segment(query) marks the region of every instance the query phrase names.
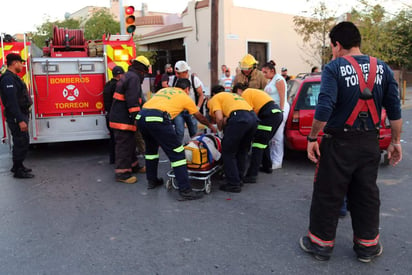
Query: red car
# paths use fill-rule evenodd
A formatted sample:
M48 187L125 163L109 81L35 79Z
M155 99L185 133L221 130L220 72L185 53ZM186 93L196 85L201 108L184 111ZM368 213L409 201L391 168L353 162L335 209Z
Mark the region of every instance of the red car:
M294 79L288 81L288 88L287 93L290 106L290 110L285 128L285 144L288 149L298 151L306 151L307 145L307 137L311 131L311 127L315 112L315 108L317 104L318 97L320 90L321 74L302 74L304 75L299 75ZM380 140L379 142L381 151L386 150L390 143L391 139L391 131L385 110L383 110L381 117ZM322 131L319 136L323 135Z

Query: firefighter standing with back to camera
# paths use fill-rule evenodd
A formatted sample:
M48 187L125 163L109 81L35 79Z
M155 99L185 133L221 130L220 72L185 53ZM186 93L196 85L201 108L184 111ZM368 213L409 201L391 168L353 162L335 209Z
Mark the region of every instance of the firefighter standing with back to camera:
M225 92L223 86L218 85L212 88L212 98L208 101L207 105L209 109L210 116L214 118L219 129L223 131L224 135L222 141L222 153L223 165L227 183L220 186L220 190L228 192L238 193L241 192L241 181L244 175L247 155L249 149L257 126L257 118L251 106L247 103L245 99L236 94Z
M17 74L23 70L23 62L26 62L17 54L11 53L6 56L7 62L7 69L5 73L0 76L0 93L4 108L4 115L12 136L13 146L12 155L13 153L13 166L11 170L16 178L31 178L35 176L31 173L32 169L26 167L22 164L28 154L30 140L28 130L29 114L32 101L28 93L26 85Z
M145 73L149 72L150 62L145 56L139 56L134 60L132 60L128 70L124 77L120 79L116 87L116 91L113 96L113 101L110 113L110 120L109 125L113 130L115 138L115 165L116 163L115 173L116 181L133 184L138 179L130 173L134 172L138 172L139 166L136 154L136 142L135 135L136 129L135 118L140 110L142 103L142 92L141 85L144 79Z
M357 27L352 22L341 22L332 28L329 34L334 59L323 69L320 92L311 131L308 137L307 151L309 159L318 164L315 175L308 234L300 239L301 248L319 260L329 260L333 250L340 209L346 194L352 221L353 235L353 248L360 262L369 262L382 253L383 249L379 239L379 209L380 205L379 190L376 182L381 155L378 140L381 109L385 108L390 122L392 138L387 150L391 165L396 165L402 158L402 150L400 142L402 123L398 86L394 78L392 70L381 60L362 54L360 50L361 36ZM319 147L317 140L318 135L322 128L325 134Z
M146 146L146 174L148 182L148 189L152 189L163 184L163 179L157 177L158 169L159 155L158 151L160 146L166 154L171 162L179 189L181 200L192 200L201 198L201 193L193 192L190 185L188 175L184 150L178 135L174 129L172 121L176 116L184 110L188 110L188 114L193 115L201 123L209 127L215 134L216 130L210 123L198 110L194 102L189 96L189 92L191 84L188 79L182 78L177 80L175 87L169 87L161 89L149 100L144 105L137 117L137 124L143 136Z
M110 128L109 123L110 112L113 100L113 96L116 90L117 83L124 74L125 73L122 67L118 66L115 66L112 70L112 72L113 78L105 84L103 92L104 106L104 107L106 114L106 122L110 133L109 148L109 163L112 164L115 162L115 140L113 130L114 129Z

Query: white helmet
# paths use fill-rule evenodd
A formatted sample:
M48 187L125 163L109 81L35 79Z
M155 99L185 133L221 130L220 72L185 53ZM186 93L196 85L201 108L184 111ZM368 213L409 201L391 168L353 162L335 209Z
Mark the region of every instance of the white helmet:
M184 61L182 60L177 62L176 61L175 67L175 71L179 73L187 71L191 70L190 69L189 65Z

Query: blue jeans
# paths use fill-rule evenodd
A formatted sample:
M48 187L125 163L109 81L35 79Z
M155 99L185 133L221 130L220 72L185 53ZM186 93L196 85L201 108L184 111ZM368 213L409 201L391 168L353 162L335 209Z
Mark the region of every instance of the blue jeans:
M177 116L173 119L173 125L174 123L176 133L180 142L183 143L184 133L185 128L184 126L185 122L187 125L190 137L192 137L196 135L197 131L197 120L191 115L186 111L183 111Z

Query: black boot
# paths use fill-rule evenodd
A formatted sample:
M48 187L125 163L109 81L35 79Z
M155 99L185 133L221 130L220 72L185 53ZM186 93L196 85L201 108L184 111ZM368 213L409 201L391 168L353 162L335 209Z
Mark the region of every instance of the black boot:
M26 172L24 169L24 167L21 167L14 170L14 177L17 178L32 178L35 176L29 172ZM31 169L30 170L31 172Z
M158 178L155 180L150 180L148 181L148 185L147 189L153 189L159 186L163 185L164 182L162 178Z
M14 162L13 167L9 170L13 173L15 173L19 168L24 169L22 170L26 173L28 173L32 172L32 169L24 166L22 162Z
M182 201L191 200L195 200L199 199L203 197L203 193L199 192L195 192L190 189L186 189L188 190L179 190L179 192L180 198L177 200Z

